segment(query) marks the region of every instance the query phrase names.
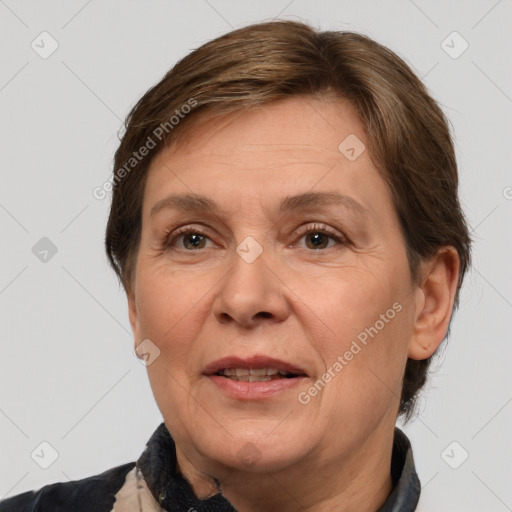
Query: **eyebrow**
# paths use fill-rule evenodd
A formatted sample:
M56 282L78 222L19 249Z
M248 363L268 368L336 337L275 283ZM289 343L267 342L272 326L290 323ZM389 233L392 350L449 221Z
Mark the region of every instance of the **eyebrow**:
M302 194L286 197L282 202L279 211L283 213L287 212L305 210L317 207L342 206L349 210L351 210L358 215L368 217L369 211L363 205L351 197L346 195L335 192L310 192Z
M309 192L301 194L285 197L282 201L279 208L279 213L289 213L304 210L310 210L317 207L342 206L348 210L352 210L356 214L364 217L368 217L369 211L364 206L351 197L346 195L335 192ZM183 212L191 212L198 211L212 213L218 213L220 209L218 205L212 200L204 196L196 194L181 194L179 195L170 195L157 202L152 208L149 216L152 217L160 211L167 208L179 210Z

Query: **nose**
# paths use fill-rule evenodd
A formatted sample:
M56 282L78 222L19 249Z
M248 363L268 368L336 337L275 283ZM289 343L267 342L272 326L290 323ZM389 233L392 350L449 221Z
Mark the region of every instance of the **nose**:
M290 304L287 295L288 290L283 279L275 265L271 265L264 253L259 256L253 261L247 261L237 253L234 253L232 266L220 283L219 291L213 302L213 313L219 323L233 323L245 327L254 327L261 323L278 323L284 321L290 313Z

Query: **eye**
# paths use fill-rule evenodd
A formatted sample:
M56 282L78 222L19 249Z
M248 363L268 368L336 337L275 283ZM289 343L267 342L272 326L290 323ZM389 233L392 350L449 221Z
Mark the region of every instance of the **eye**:
M314 250L325 249L330 248L337 245L344 244L347 242L344 236L330 228L324 224L314 224L301 227L293 234L304 239L306 248Z
M304 240L305 246L301 247L313 250L328 249L337 245L345 245L348 241L343 235L324 224L316 223L300 227L294 232L294 236ZM211 240L207 235L206 230L198 226L194 227L190 226L186 226L175 231L170 234L166 233L163 243L166 250L183 250L190 252L208 248L208 243L213 244Z
M165 238L164 243L165 249L169 249L174 248L192 251L206 248L207 241L211 241L202 228L196 227L185 227L174 232Z

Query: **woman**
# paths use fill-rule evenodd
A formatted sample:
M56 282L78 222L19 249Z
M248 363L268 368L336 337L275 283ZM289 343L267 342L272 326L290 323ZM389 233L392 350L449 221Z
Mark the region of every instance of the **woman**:
M136 352L145 361L153 394L164 419L138 460L79 481L55 484L1 502L1 510L194 511L414 511L418 507L420 488L409 440L395 425L398 415L411 417L418 392L424 384L430 359L447 334L470 257L470 238L458 198L457 168L450 134L443 113L408 66L392 52L365 36L348 32L319 32L301 23L279 21L248 26L207 43L180 61L131 111L115 158L112 205L106 233L106 251L127 295Z

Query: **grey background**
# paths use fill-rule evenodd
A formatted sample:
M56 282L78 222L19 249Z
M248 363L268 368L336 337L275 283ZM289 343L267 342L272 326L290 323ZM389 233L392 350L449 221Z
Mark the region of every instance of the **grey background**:
M83 478L137 458L161 419L148 384L145 367L134 357L125 299L103 254L103 239L109 199L96 200L91 192L108 179L122 119L137 99L183 55L211 38L243 25L276 17L308 21L323 29L347 29L365 33L394 50L412 66L445 110L453 126L460 169L461 198L475 237L474 265L467 278L449 340L438 361L420 407L420 415L404 428L412 441L425 501L436 511L512 511L512 446L509 438L512 424L511 343L512 274L510 269L512 196L511 149L512 80L511 1L326 1L283 0L251 2L221 0L163 1L26 1L0 0L0 264L0 317L1 335L0 382L0 496L9 496L53 482ZM456 30L470 46L456 59L446 53L441 42ZM48 49L50 42L37 37L45 30L58 42L58 49L45 60L31 48L32 40ZM34 253L45 249L45 236L58 248L44 263ZM40 467L53 452L40 442L48 442L59 454L48 470ZM457 54L463 42L453 37L446 41ZM449 466L461 463L465 451L470 455L456 470Z

